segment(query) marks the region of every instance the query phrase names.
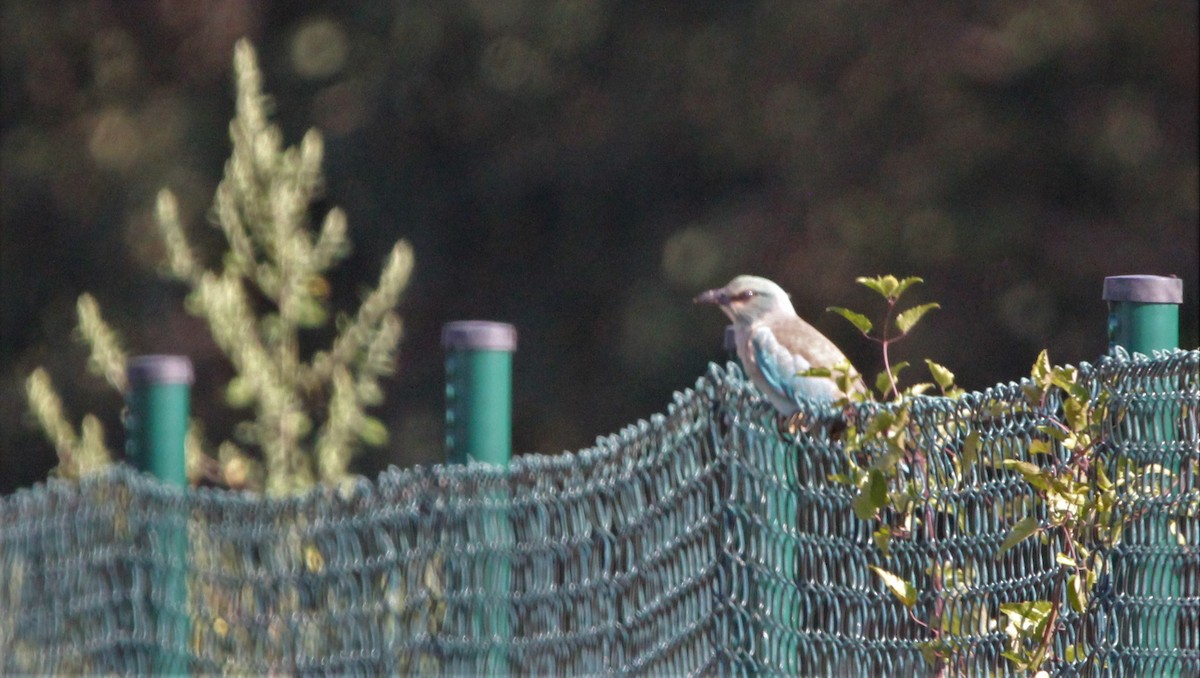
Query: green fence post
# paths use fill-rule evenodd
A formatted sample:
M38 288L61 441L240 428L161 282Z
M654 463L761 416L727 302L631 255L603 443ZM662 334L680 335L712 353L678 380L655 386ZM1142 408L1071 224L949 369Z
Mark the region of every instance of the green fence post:
M511 460L512 358L516 348L516 329L510 324L484 321L457 321L443 326L442 342L446 355L446 445L449 462L459 464L478 462L507 469ZM508 671L507 647L512 638L507 605L512 588L511 563L504 552L515 544L515 533L504 508L485 508L481 516L484 541L490 546L484 552L498 554L492 561L482 563L484 581L470 581L467 585L482 591L486 598L501 604L484 603L474 616L475 629L493 643L481 666L462 667L466 672L494 676L506 675ZM498 495L485 498L503 507L507 499L498 488ZM450 667L452 673L460 667Z
M1137 352L1149 355L1152 351L1177 348L1179 340L1179 307L1183 298L1182 280L1178 278L1144 275L1106 276L1103 291L1103 299L1109 303L1109 320L1108 324L1110 348L1120 346L1131 352Z
M470 460L507 467L511 458L512 355L516 348L516 329L510 324L484 321L456 321L443 326L442 345L446 353L446 442L449 461L453 463L466 463Z
M1143 274L1105 277L1102 298L1109 303L1108 326L1110 349L1119 346L1130 352L1150 355L1152 351L1178 348L1179 338L1179 307L1183 299L1182 279ZM1147 633L1143 637L1146 649L1179 650L1178 616L1170 606L1156 606L1141 617ZM1147 597L1178 601L1183 593L1179 573L1167 562L1151 560L1138 574L1140 589ZM1142 442L1167 442L1173 439L1175 415L1170 412L1157 412L1142 430L1154 440ZM1152 547L1170 547L1175 543L1169 529L1169 520L1164 516L1153 524L1146 541ZM1178 478L1182 460L1174 458L1157 460L1169 473L1169 478ZM1178 667L1162 666L1160 675L1178 675ZM1177 670L1166 673L1171 667Z
M127 450L136 467L153 475L164 483L180 488L187 487L185 448L184 444L190 413L190 388L194 378L191 362L184 356L162 355L132 357L127 367L129 385L127 429ZM186 579L187 553L186 513L176 516L165 516L162 531L150 535L154 548L165 555L170 565L164 577L149 579L154 603L152 613L159 644L150 660L156 675L179 675L188 673L188 652L190 632ZM161 598L155 595L154 589L160 587Z

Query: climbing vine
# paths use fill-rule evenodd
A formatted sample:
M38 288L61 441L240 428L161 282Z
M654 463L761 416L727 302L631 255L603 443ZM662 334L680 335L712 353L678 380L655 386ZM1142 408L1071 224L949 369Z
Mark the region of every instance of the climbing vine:
M1085 385L1076 367L1052 365L1045 350L1036 358L1030 378L1023 383L1024 408L1039 421L1027 447L998 460L981 454L981 433L962 418L951 418L936 431L938 439L949 441L950 466L931 464L931 453L910 415L913 402L934 390L953 401L962 394L950 369L926 359L931 381L901 387L900 374L910 363L892 361L891 346L908 336L927 312L940 307L932 302L899 310L901 297L922 279L885 276L857 280L880 296L885 306L878 326L865 315L840 307L828 309L846 319L881 349L884 368L874 380L875 392L849 395L843 405L862 419L846 427L843 440L847 469L829 479L854 489L851 507L856 518L874 523L873 544L886 559L896 540L921 540L930 545L945 537L946 525L967 526L943 495L963 491L968 477L1021 475L1029 494L1009 501L1003 512L1011 526L991 557L997 560L1026 540L1036 538L1055 551L1050 597L969 608L969 613L953 600L977 579L980 563L928 562L925 572L931 604L922 616L916 603L923 595L911 578L875 565L870 569L908 611L912 622L927 630L929 639L921 644L922 655L931 666L944 673L953 654L967 649L968 635L983 635L1001 627L1009 638L1004 656L1018 671L1045 672L1056 662L1075 663L1095 656L1085 640L1056 657L1053 640L1072 612L1082 615L1093 601L1099 583L1107 580L1106 554L1119 543L1125 526L1138 515L1121 503L1149 488L1163 488L1171 472L1156 464L1140 466L1118 458L1112 478L1100 457L1108 432L1125 414L1112 405L1108 392ZM859 377L847 363L826 371L810 370L808 376L826 375L846 385Z

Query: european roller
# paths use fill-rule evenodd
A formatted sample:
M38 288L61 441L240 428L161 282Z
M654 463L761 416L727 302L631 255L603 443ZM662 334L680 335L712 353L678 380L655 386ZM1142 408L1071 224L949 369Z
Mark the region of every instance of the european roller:
M802 397L821 400L834 400L845 395L832 378L796 376L814 367L829 368L848 360L834 343L797 315L787 293L776 283L761 277L742 275L735 278L724 287L703 292L694 299L695 303L710 303L718 305L734 324L737 353L748 376L782 415L789 417L797 412L796 397ZM860 381L853 390L858 391L864 389Z

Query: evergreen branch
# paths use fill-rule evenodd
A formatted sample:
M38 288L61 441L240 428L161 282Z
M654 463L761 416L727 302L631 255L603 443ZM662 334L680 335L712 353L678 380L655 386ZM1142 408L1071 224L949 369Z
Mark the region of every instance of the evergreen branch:
M73 459L75 477L83 477L103 471L111 462L111 455L104 442L104 433L102 424L94 414L86 414L82 421L80 444L76 449Z
M178 214L178 205L174 194L168 189L162 189L157 196L155 214L157 223L167 251L170 270L174 276L182 280L194 281L201 272L201 268L196 261L185 235Z
M267 392L282 387L279 378L270 367L271 363L269 356L261 341L243 289L239 279L227 273L219 277L209 271L202 275L190 299L196 313L207 320L214 340L231 361L240 374L247 378L257 397L263 398Z
M302 383L311 387L328 381L335 366L351 363L370 340L371 335L376 332L384 318L397 304L400 296L406 287L415 261L411 248L405 241L399 241L393 248L387 260L378 285L361 304L354 320L346 326L335 340L332 351L319 353L314 359L312 366L302 378Z
M77 300L78 330L91 349L88 362L89 368L92 372L103 376L110 385L120 393L125 394L128 389L126 370L126 356L120 345L116 334L103 320L96 300L89 294L85 293Z
M99 420L91 414L84 417L82 424L82 436L77 436L73 427L65 417L61 400L55 389L47 372L39 367L32 372L26 381L27 399L31 410L48 439L55 447L59 460L56 472L61 477L76 478L100 471L111 462L111 454L105 445L102 426Z
M396 313L388 313L381 321L377 332L370 342L364 355L358 366L355 390L358 401L363 407L378 404L383 401L383 393L378 384L379 378L393 373L395 365L395 349L403 336L403 322Z
M333 208L326 215L321 228L319 237L312 251L312 267L319 271L327 270L331 265L345 256L349 251L349 244L346 236L347 224L345 213L341 209Z
M380 321L377 332L369 343L359 371L360 377L376 377L388 375L394 370L395 357L394 353L403 335L403 322L395 312L388 312Z
M30 408L40 427L58 453L61 465L67 465L70 457L78 445L78 439L73 427L66 419L61 400L53 385L49 375L44 368L37 367L26 380L26 393Z
M329 405L328 418L318 437L316 448L316 454L320 477L323 482L336 483L344 478L349 464L353 438L364 417L364 413L359 405L350 375L342 366L334 370L332 377L332 394Z
M219 224L230 248L225 264L225 269L235 274L249 277L253 276L256 257L254 245L247 231L238 208L238 199L230 176L231 170L227 163L225 177L217 187L214 203L215 217Z

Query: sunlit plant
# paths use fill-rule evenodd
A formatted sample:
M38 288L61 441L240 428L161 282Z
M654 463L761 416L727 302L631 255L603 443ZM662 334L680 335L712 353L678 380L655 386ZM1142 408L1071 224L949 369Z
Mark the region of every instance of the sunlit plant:
M870 568L908 611L913 622L928 631L931 639L921 644L922 655L942 672L953 653L967 649L961 636L985 633L999 622L1011 641L1003 656L1018 670L1045 674L1055 662L1075 663L1095 655L1085 641L1066 649L1064 656L1053 656L1053 641L1067 610L1084 614L1106 569L1105 555L1119 542L1125 524L1137 517L1121 509L1121 493L1163 485L1154 480L1168 471L1156 465L1119 464L1120 476L1110 480L1099 457L1109 427L1123 415L1111 408L1107 393L1086 389L1076 368L1052 366L1045 351L1041 352L1023 389L1026 408L1045 417L1023 457L1044 460L1042 464L1018 459L1000 459L990 466L996 473L1018 473L1029 486L1029 500L1012 504L1023 509L992 557L999 558L1029 538L1063 547L1055 555L1056 570L1050 598L1001 604L995 609L978 608L968 619L950 601L977 579L978 562L929 562L923 573L933 596L927 617L917 616L916 605L922 593L911 579L876 565ZM927 464L930 451L921 448L910 412L913 399L936 389L951 400L961 394L951 371L933 361L925 360L933 381L901 387L900 374L908 362L893 363L889 350L895 342L908 336L924 315L939 306L932 302L897 311L901 296L921 279L884 276L857 280L883 298L885 307L879 327L864 314L838 307L828 309L847 319L881 349L884 368L874 380L875 392L887 406L867 406L865 420L847 428L843 438L848 470L830 479L855 488L852 509L857 518L878 524L873 534L874 544L886 558L894 540L920 538L929 545L938 540L938 515L950 510L934 498L943 490L959 491L970 470L981 463L979 430L940 430L945 439L956 440L951 473L937 472ZM831 371L809 371L845 381L854 376L845 364ZM875 400L868 394L856 396L859 401ZM961 516L951 523L963 527Z
M394 371L394 351L402 336L402 322L395 309L413 268L413 254L406 242L398 241L385 259L379 282L354 313L335 314L336 335L329 347L302 353L300 336L330 323L330 286L325 274L349 252L346 217L339 208L328 210L315 234L309 223L309 207L321 192L323 143L317 130L308 130L298 147L283 148L281 130L269 122L254 50L244 39L235 49L237 111L230 127L232 154L216 192L213 214L228 247L215 271L207 268L189 245L174 195L166 188L158 194L155 216L166 246L169 272L189 286L186 309L205 320L214 340L236 371L225 390L228 404L253 413L235 428L234 439L219 443L214 461L202 439L200 422L194 420L186 440L190 475L279 495L305 490L315 481L336 484L347 479L350 460L360 444L381 445L387 438L386 428L366 410L384 400L379 378ZM39 368L26 381L30 408L59 453L58 475L74 478L103 468L111 458L98 417L86 415L79 434L68 421L46 371ZM89 368L124 395L126 355L115 332L103 321L96 299L85 293L78 302L79 332L91 349ZM257 448L259 455L246 454L246 448Z

